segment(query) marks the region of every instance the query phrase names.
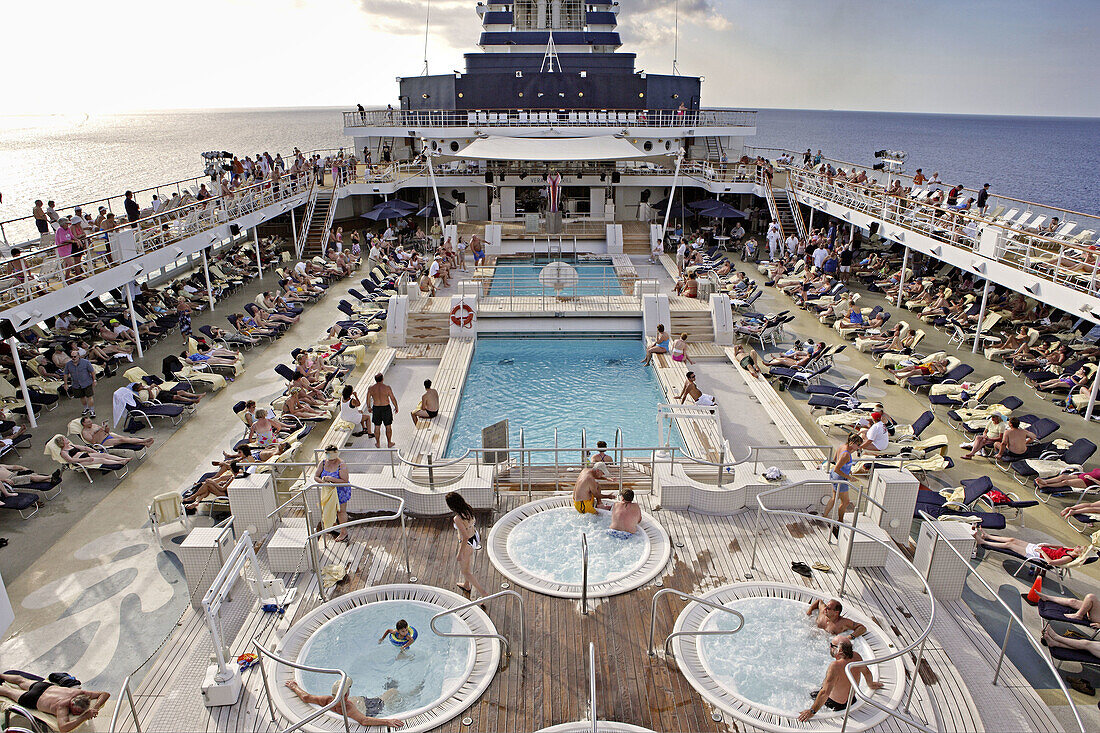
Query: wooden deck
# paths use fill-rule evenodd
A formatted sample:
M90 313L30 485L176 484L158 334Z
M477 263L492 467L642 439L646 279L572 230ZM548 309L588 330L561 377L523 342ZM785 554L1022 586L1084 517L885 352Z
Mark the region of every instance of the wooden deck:
M526 603L529 655L525 661L518 656L518 606L496 600L488 608L498 630L512 640L517 652L503 672L498 673L481 699L465 712L473 721L465 727L459 717L437 728L441 731L528 731L585 718L588 702L585 662L589 640L596 644L599 718L636 724L658 731L712 731L753 730L731 722L714 722L711 711L669 659L648 657L646 648L651 599L656 587L651 586L593 603L589 615L583 616L577 603L519 589ZM824 527L766 516L756 568L749 567L755 513L718 517L667 511L653 512L673 539L673 558L661 578L663 586L698 594L746 578L791 583L835 595L842 563ZM999 645L987 637L962 604L945 604L929 639L911 712L943 731L1059 730L1059 723L1011 663L1006 661L1000 686L989 685ZM144 731L275 731L289 724L269 722L258 669L245 673L245 692L237 705L207 710L203 705L197 688L210 653L210 642L199 615L190 609L136 690ZM924 624L928 605L908 570L893 559L884 570L852 571L844 601L858 605L905 644ZM347 563L352 572L337 588L338 595L370 585L408 581L398 552L400 529L386 523L352 529L351 545L329 545L324 563ZM300 589L301 600L282 618L249 611L249 591L238 591L225 624L232 654L244 653L254 635L272 647L292 622L316 606L308 572L296 578L280 576ZM457 578L453 558L455 537L449 519L409 519L412 572L423 583L451 589ZM804 579L789 570L791 560L825 561L837 571ZM669 632L683 602L673 601L658 608L658 645ZM474 570L495 591L503 579L480 552ZM502 496L501 515L523 502L523 496ZM876 730L905 731L910 728L890 719ZM638 497L646 511L654 511L648 495ZM482 532L493 517L481 516ZM120 730L133 730L130 720Z

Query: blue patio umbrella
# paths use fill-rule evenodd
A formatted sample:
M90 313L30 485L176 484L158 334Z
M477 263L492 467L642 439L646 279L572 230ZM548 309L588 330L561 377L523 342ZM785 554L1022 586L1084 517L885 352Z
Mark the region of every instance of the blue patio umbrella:
M420 217L430 218L434 218L438 216L436 209L435 200L429 201L428 205L418 211L416 215ZM449 215L456 205L444 199L440 199L440 203L444 215Z
M711 218L729 219L732 218L745 218L747 215L742 211L727 203L715 200L705 200L707 201L694 202L690 205L697 210L699 215ZM699 204L705 204L703 207Z
M415 212L416 208L409 209L405 206L401 206L395 205L395 202L383 202L366 213L362 215L362 218L367 218L375 221L402 218Z

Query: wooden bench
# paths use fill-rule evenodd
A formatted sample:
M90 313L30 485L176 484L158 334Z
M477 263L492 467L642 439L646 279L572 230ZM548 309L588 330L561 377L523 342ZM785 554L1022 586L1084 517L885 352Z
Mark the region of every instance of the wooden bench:
M683 438L685 448L692 456L709 461L718 461L723 454L725 443L718 420L705 420L686 418L676 418L675 422ZM665 395L667 401L670 405L679 404L678 397L686 380L687 367L683 363L674 361L665 353L655 356L654 369ZM732 459L727 453L727 460Z
M406 459L415 464L426 464L428 455L435 461L439 461L446 448L447 440L457 412L475 343L473 339L450 339L447 343L432 381L433 386L440 395L439 413L434 419L421 421L405 454ZM426 469L410 469L409 475L418 481L426 480Z

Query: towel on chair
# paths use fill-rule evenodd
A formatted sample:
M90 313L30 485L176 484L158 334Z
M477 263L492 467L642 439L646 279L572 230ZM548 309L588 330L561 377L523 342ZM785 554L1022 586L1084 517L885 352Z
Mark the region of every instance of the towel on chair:
M965 497L965 488L961 487L958 487L953 489L945 489L939 492L947 501L949 503L963 504Z

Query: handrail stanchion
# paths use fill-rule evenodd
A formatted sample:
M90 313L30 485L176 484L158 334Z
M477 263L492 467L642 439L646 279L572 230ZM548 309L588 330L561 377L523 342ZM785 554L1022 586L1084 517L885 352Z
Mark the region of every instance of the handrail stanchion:
M432 454L429 452L427 456L429 487L433 489L435 488L434 481L434 470L433 465Z
M672 632L666 639L664 645L666 657L670 655L670 641L679 636L703 636L733 634L738 632L744 627L744 617L741 612L673 588L664 588L655 592L651 602L651 613L648 650L649 657L655 657L654 642L657 604L660 598L669 594L674 594L682 600L693 602L716 610L720 610L734 616L740 621L737 628L730 630L713 629L708 631L704 630Z
M555 492L559 491L559 477L558 454L558 450L559 446L558 441L558 428L554 427L554 456L555 478Z
M588 585L589 553L588 554L587 534L582 532L582 614L587 615L588 611L587 597Z
M441 632L436 627L436 622L442 617L456 613L500 597L509 596L516 598L520 606L519 618L521 641L521 654L522 658L527 658L527 641L525 621L525 604L522 597L518 592L508 589L478 598L453 608L440 612L432 617L429 624L432 632L441 637L468 638L495 638L503 644L504 648L501 664L501 670L504 664L503 657L510 657L510 645L506 636L498 633L488 634L446 632Z
M912 695L915 689L917 682L920 678L920 669L923 662L923 657L926 640L922 639L916 659L912 681L907 691L903 708L908 713ZM927 583L930 577L931 571L934 566L935 556L939 543L939 535L933 540L928 567L925 573L925 582Z
M592 729L592 733L598 733L597 713L596 702L596 676L595 653L594 642L589 642L589 654L590 714Z
M292 733L339 706L343 719L345 733L350 733L350 726L347 714L346 705L340 704L350 690L350 681L347 675L343 670L332 668L312 667L300 664L283 658L261 645L258 639L254 637L252 642L260 662L265 695L268 699L268 704L272 722L276 722L275 712L271 700L271 694L268 677L262 660L266 656L278 664L302 671L324 674L338 674L340 678L337 693L333 695L332 701L314 711L308 716L298 721L279 733Z
M116 726L121 708L124 695L126 697L134 722L134 726L137 733L142 733L136 706L130 685L131 677L129 674L123 681L119 694L116 699L114 710L110 721L108 730L113 733L117 730ZM10 727L5 730L12 730Z

